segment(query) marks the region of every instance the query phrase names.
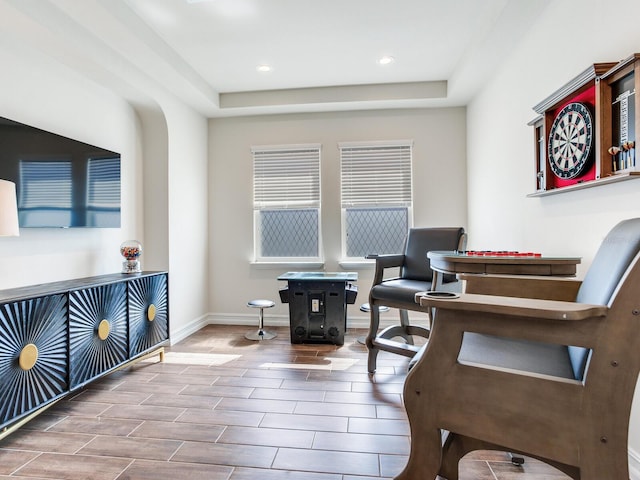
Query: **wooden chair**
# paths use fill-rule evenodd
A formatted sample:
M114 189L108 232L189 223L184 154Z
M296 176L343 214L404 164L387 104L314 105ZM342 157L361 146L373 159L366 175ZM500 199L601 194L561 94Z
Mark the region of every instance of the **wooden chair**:
M370 311L370 327L366 342L368 349L368 371L373 374L376 370L377 356L380 349L409 357L414 356L420 348L414 345L413 336L429 337L429 328L410 324L407 310L421 310L415 299L415 293L437 289L449 289L459 283L455 276L445 275L438 286L432 285L433 275L427 255L427 251L464 249L466 244L466 235L463 228L445 228L411 228L408 233L403 254L375 255L367 257L376 259L376 269L369 299ZM379 332L379 310L383 306L399 309L400 324L388 327ZM400 268L399 275L385 280L385 269ZM404 342L391 340L396 337L402 338Z
M429 342L405 381L404 400L411 428L411 450L406 468L395 478L400 480L433 479L438 475L450 480L458 479L458 462L468 451L489 449L510 451L540 459L557 468L576 480L629 480L627 443L630 411L640 365L640 218L620 222L604 239L583 281L547 278L487 277L468 278L467 289L458 299L430 299L423 296L419 300L422 308L435 310ZM546 290L554 299L544 299Z

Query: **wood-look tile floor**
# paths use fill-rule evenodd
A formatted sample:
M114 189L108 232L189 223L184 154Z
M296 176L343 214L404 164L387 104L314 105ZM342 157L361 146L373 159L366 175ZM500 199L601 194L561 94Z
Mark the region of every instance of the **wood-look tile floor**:
M408 359L384 352L379 355L377 372L372 379L366 371L367 349L356 340L365 331L349 330L344 345L291 345L288 328L275 328L278 338L256 343L243 338L250 327L210 325L168 349L163 364L156 357L112 373L64 399L0 442L0 478L95 480L153 479L226 480L368 480L394 477L406 463L409 446L409 430L401 399ZM512 465L504 452L474 452L463 459L460 466L460 480L559 480L568 478L546 465L528 458L523 468Z

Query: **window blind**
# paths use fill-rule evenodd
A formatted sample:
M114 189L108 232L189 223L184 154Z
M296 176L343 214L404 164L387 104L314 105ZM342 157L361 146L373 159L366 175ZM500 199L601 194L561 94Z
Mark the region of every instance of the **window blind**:
M21 208L39 208L44 207L69 209L72 205L72 174L71 161L28 161L22 160L20 164L20 183L21 187L19 204Z
M281 147L256 147L252 148L254 163L254 208L258 209L269 208L287 208L298 207L320 208L320 145L304 145L303 146Z
M120 206L120 158L92 158L88 160L87 176L88 180L87 185L87 205L91 207L111 208Z
M412 202L411 177L412 149L412 141L402 141L397 143L387 144L363 144L343 143L339 144L341 163L341 195L343 208L358 206L403 206L410 207Z

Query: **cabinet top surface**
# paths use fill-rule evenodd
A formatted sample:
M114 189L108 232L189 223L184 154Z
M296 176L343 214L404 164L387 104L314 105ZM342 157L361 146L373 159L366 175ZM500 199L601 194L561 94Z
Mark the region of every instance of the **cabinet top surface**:
M118 273L95 276L34 285L0 290L0 302L17 301L39 296L56 294L64 292L119 282L132 280L159 274L163 274L167 272L144 271L146 272L131 274Z

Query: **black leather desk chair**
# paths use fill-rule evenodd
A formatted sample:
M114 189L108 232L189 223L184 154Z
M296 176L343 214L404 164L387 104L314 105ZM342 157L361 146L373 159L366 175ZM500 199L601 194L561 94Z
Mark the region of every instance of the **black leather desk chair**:
M433 275L427 255L428 250L464 250L466 245L466 236L464 228L458 227L445 228L413 228L409 230L405 244L404 254L379 255L368 257L376 259L376 269L369 299L370 311L370 327L366 342L369 351L368 360L368 372L375 373L377 356L380 349L409 357L413 357L420 348L413 343L413 335L429 338L429 329L409 324L408 310L426 311L415 302L415 293L433 290L451 290L460 289L458 280L452 275L439 275L443 282L438 285L432 285ZM387 327L379 333L379 312L382 305L399 309L400 324ZM385 268L400 268L399 277L384 279ZM405 342L393 341L393 337L401 337Z

